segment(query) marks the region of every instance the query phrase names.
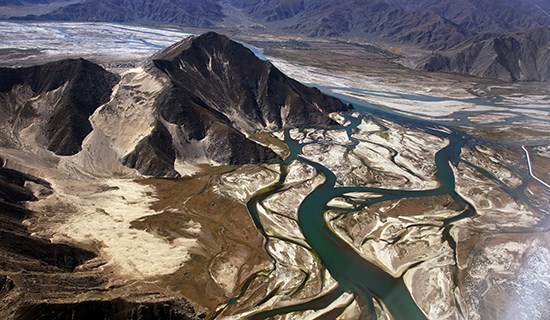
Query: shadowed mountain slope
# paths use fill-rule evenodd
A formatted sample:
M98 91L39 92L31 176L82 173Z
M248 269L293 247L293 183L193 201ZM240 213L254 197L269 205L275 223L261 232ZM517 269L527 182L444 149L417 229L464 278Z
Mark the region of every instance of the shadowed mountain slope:
M36 129L36 138L38 143L45 145L47 149L59 155L71 155L79 152L82 141L92 129L88 117L102 104L108 101L113 86L118 81L118 77L95 64L83 59L68 59L60 61L27 68L0 68L0 112L4 115L0 121L0 134L3 146L13 146L22 144L25 137L20 131L31 126Z
M418 68L429 71L441 71L465 73L483 77L514 81L519 80L527 80L546 81L550 80L550 29L544 28L538 28L515 33L499 34L485 34L477 36L460 44L448 51L432 54L421 60L418 64Z

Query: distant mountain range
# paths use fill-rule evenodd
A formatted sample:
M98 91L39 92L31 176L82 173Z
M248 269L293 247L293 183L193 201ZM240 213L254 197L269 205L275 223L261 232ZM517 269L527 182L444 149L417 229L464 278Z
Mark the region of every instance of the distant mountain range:
M444 71L470 74L481 77L514 81L519 80L529 80L546 81L550 80L550 28L535 28L512 33L494 33L481 34L465 41L448 50L431 54L420 60L417 64L417 68L429 71Z
M44 4L49 3L55 1L47 0L0 0L0 6L22 6L32 4Z
M540 56L545 53L544 42L536 41L534 46L530 41L546 28L550 28L550 1L544 0L420 0L416 1L396 0L343 0L339 1L325 0L211 0L200 1L182 0L121 0L85 0L79 3L74 3L41 15L31 15L15 18L29 20L94 21L108 21L138 23L165 23L196 27L245 27L262 28L266 30L317 37L343 37L377 39L413 45L437 53L430 56L430 60L423 59L416 65L427 70L465 72L480 76L495 77L508 80L546 80L550 76L532 72L532 67L522 67L526 63L514 62L520 66L521 71L510 69L513 63L508 60L521 56ZM495 42L507 37L526 39L517 42L522 48L513 50L523 53L505 56L506 63L500 63L505 52L501 52L498 60L486 43L492 36ZM484 59L464 59L470 64L462 66L459 58L452 58L453 53L469 51L472 46L482 50L475 55ZM480 72L475 65L484 63L501 65L488 68L505 70ZM547 70L547 62L541 58L533 58L543 66L536 65L534 69ZM444 63L447 56L452 61ZM494 61L486 61L491 57L495 57Z
M68 5L54 10L48 13L39 15L27 15L21 19L31 20L86 21L118 22L135 23L162 23L177 24L196 27L210 27L220 23L223 19L222 7L215 1L169 0L87 0L76 3L68 4Z

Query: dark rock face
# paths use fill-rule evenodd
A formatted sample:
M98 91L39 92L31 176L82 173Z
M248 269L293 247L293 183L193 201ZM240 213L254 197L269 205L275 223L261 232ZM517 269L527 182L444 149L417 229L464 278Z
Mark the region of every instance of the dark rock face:
M0 68L0 99L7 102L0 107L7 116L8 125L17 131L35 122L39 119L44 121L42 130L45 137L47 149L59 155L71 155L76 153L80 150L82 141L92 129L88 117L102 104L108 101L113 87L118 80L117 76L103 69L99 66L83 59L69 59L38 66L23 68ZM52 92L51 97L37 110L28 101L34 97ZM11 91L28 88L26 98L18 91L13 93L20 99L19 103L13 103L13 99L9 99Z
M446 52L432 54L418 63L418 68L429 71L440 71L466 73L482 77L495 78L511 81L522 80L550 81L550 50L548 46L550 42L550 29L544 28L539 28L516 33L502 34L486 34L475 37Z
M123 159L123 164L129 167L137 169L140 173L151 176L177 176L177 172L172 169L176 157L174 149L172 147L173 142L171 136L164 126L157 124L157 125L151 134L139 143L135 149Z
M155 98L154 107L158 120L152 133L138 144L134 151L124 158L123 163L146 175L175 176L174 160L202 158L225 164L270 163L280 161L280 157L270 149L246 137L258 130L276 130L286 127L336 124L328 115L332 112L348 110L347 106L337 99L322 94L319 90L305 86L285 76L269 62L258 59L250 50L222 35L214 33L209 33L196 37L192 37L170 47L155 55L146 67L148 73L168 80L159 96Z

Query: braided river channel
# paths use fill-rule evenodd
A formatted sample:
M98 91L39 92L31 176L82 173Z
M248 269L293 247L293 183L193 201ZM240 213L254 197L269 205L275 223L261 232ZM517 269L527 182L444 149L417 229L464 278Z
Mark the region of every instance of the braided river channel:
M466 135L451 128L443 128L441 125L400 115L366 104L353 101L354 109L344 115L349 124L328 129L345 129L352 143L348 147L353 148L357 143L352 136L352 132L361 122L364 117L375 116L422 130L430 134L446 138L450 142L447 146L437 152L435 158L437 170L436 177L440 186L431 190L403 190L363 187L336 187L336 175L323 165L301 157L302 148L308 143L301 143L291 138L290 130L285 130L285 141L290 150L290 154L281 164L281 177L277 183L256 193L246 205L258 229L263 232L257 208L257 204L280 190L284 184L288 165L296 160L311 166L325 177L325 181L306 197L299 207L298 220L300 228L310 246L339 285L337 289L326 295L305 303L280 308L256 314L252 319L263 319L291 312L323 308L344 292L353 293L361 306L362 314L376 320L373 303L373 297L382 301L395 319L425 319L425 316L415 303L406 287L402 278L394 278L383 270L360 256L355 250L328 227L324 215L327 210L327 204L331 199L353 192L375 192L384 196L366 201L362 206L367 206L379 202L399 199L428 197L448 194L462 207L462 214L445 221L444 237L455 250L454 240L449 234L450 225L456 221L475 214L474 209L455 192L455 180L450 164L458 164L462 146L469 140ZM360 117L352 117L352 112L361 112ZM348 209L350 213L356 211Z

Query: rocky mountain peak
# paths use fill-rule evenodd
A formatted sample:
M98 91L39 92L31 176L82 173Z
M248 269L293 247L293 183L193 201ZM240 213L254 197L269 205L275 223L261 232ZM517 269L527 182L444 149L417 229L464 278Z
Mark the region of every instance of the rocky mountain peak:
M199 98L205 102L214 110L224 114L243 131L252 131L264 129L279 129L286 126L299 126L315 124L328 125L335 124L327 114L347 109L339 100L323 95L316 89L305 86L285 76L268 61L261 60L251 51L240 43L231 40L227 37L213 32L209 32L200 36L188 38L164 50L151 59L156 68L169 76L173 84L182 92L186 92ZM295 109L285 112L285 108Z
M269 62L260 59L251 51L243 45L217 33L210 32L205 34L187 38L161 51L144 64L143 68L133 70L124 75L111 101L102 107L92 118L94 128L81 157L93 157L93 153L104 153L103 144L112 146L112 159L145 175L158 176L179 176L188 165L205 163L224 164L268 163L280 161L281 157L267 145L255 140L256 131L273 131L288 127L337 124L331 118L330 113L349 109L339 100L322 94L319 90L305 86L287 77ZM111 164L103 164L101 170L110 170Z
M223 73L237 75L245 75L249 76L261 74L264 68L271 68L271 63L267 61L263 61L256 57L254 53L240 43L230 40L227 36L213 32L209 32L198 36L193 36L183 40L173 45L153 56L152 60L156 67L164 71L169 73L178 68L184 71L191 71L207 78L211 78L213 74L222 75Z
M197 36L191 36L180 41L154 55L152 59L165 60L172 60L183 54L189 50L200 50L211 53L215 51L225 52L227 48L231 47L236 48L243 46L231 40L225 35L211 31ZM248 50L242 50L248 53L252 53Z

